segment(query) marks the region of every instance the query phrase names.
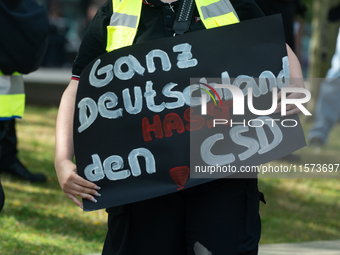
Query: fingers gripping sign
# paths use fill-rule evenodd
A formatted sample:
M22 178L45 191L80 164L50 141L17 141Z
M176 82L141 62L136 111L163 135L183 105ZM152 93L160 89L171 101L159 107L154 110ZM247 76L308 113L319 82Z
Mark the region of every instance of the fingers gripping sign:
M76 204L80 207L83 208L82 204L77 197L80 197L84 199L87 199L95 203L97 201L95 197L102 196L97 191L101 189L95 184L86 180L77 174L77 170L75 165L71 162L67 162L62 167L62 171L58 172L58 179L61 187L65 194Z

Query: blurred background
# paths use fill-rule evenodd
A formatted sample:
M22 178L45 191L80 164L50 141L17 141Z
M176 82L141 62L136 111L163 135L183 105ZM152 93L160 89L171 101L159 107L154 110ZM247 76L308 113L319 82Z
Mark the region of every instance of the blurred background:
M49 16L50 28L49 45L42 67L70 68L79 48L81 40L87 27L94 16L99 7L107 1L104 0L38 0L39 3L46 6Z
M339 0L255 0L267 15L278 13L283 15L287 41L298 57L302 66L304 77L309 78L324 78L331 64L331 60L335 51L336 39L338 34L340 21L329 21L328 16L329 10L339 4ZM62 77L66 78L69 73L76 55L86 28L98 9L106 0L36 0L47 7L49 15L50 28L49 45L41 69L44 71L48 68L59 77L58 82ZM29 103L37 103L58 104L60 93L54 94L54 98L44 98L35 96L35 89L29 90L32 83L38 84L47 82L36 74L41 74L43 77L44 72L39 71L26 77L27 95L27 99ZM309 108L313 110L319 87L319 84L313 84L310 89L313 97L309 104ZM56 84L51 77L47 83ZM58 92L51 86L50 91ZM40 89L45 91L45 86Z
M32 173L41 173L47 178L43 181L36 182L7 173L1 173L1 179L6 196L5 206L0 214L0 254L79 254L100 253L106 233L106 214L104 210L84 213L65 196L59 186L54 168L54 142L55 122L60 98L71 78L71 68L86 28L99 7L106 0L36 0L41 4L45 5L48 11L50 32L48 48L42 66L35 72L24 76L27 106L23 119L16 121L16 132L18 139L18 157L25 168ZM261 204L261 214L263 227L261 244L305 242L323 240L340 240L340 182L338 178L321 178L298 179L259 179L259 189L266 195L267 205ZM335 51L340 24L337 14L329 12L340 5L340 0L255 0L266 14L283 13L287 43L293 48L300 61L307 86L311 90L312 98L307 106L313 117L300 116L308 145L311 145L307 133L314 126L316 102L319 95L320 87L330 68ZM333 113L335 125L329 131L327 142L323 141L315 146L308 146L292 154L293 156L271 162L272 165L335 164L339 164L340 138L339 113ZM336 103L332 103L330 109L337 109L340 104L336 97ZM334 87L339 91L340 84L337 79Z

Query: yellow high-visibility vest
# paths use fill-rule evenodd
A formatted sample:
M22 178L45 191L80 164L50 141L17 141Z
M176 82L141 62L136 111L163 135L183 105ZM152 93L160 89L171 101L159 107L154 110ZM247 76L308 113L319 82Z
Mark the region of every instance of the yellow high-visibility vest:
M4 75L0 70L0 121L5 120L9 120L13 118L21 118L23 115L25 106L25 102L24 85L21 73L14 73L11 75Z
M141 14L142 0L112 0L113 9L113 13L111 17L109 26L107 26L107 46L106 50L109 52L125 46L132 45L134 39L137 31ZM238 17L234 9L229 0L195 0L197 8L204 26L208 29L231 24L238 23L239 21Z

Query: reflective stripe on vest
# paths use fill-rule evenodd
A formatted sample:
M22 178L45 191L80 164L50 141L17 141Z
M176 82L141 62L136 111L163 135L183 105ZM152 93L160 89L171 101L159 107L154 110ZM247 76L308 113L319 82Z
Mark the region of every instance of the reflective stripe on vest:
M23 82L22 75L18 73L14 73L11 75L4 75L0 70L0 120L8 120L14 118L21 118L24 112L25 104L24 84Z
M142 5L142 0L112 0L113 6L113 13L111 17L109 26L107 28L107 47L106 49L108 52L125 46L132 45L134 39L136 34L139 23Z
M202 21L207 29L222 26L238 23L239 21L238 17L234 9L229 0L222 0L218 1L210 0L195 0L197 7L199 13Z
M142 5L142 0L112 0L113 8L113 13L111 17L109 26L107 26L107 46L106 50L109 52L125 46L132 45L134 39L136 34L139 23ZM197 8L204 26L208 29L231 24L238 23L239 20L235 11L229 0L195 0Z

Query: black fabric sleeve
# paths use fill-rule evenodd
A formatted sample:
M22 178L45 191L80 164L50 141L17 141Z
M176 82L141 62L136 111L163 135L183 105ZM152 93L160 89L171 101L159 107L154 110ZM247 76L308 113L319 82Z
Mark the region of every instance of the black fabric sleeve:
M265 16L265 15L259 7L254 0L230 0L230 1L238 15L241 22L242 21L257 18Z
M78 55L75 60L73 64L72 74L79 77L81 73L86 66L93 60L102 54L106 53L107 33L107 26L109 25L112 12L112 1L108 1L100 8L90 24L86 31L79 50Z

